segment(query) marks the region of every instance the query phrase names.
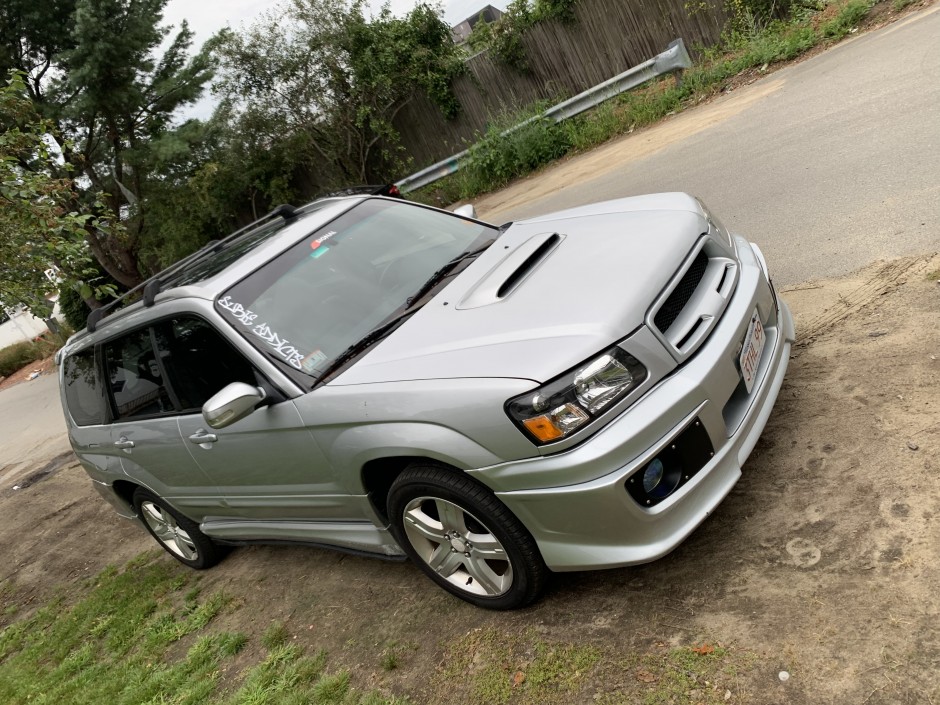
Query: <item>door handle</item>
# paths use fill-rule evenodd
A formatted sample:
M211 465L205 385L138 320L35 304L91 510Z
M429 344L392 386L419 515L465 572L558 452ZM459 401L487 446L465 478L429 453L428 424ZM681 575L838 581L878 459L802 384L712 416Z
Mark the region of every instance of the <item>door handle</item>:
M189 436L188 439L192 442L200 445L213 443L218 440L217 435L208 433L203 429L199 429L194 434Z
M123 450L128 450L136 446L133 441L128 440L126 436L121 436L120 439L112 444L116 447Z

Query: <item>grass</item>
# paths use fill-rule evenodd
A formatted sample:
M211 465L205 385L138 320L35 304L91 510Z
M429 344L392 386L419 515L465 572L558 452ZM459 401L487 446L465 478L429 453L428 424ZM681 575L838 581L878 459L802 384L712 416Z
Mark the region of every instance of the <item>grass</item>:
M739 677L742 671L750 671L756 658L753 654L705 644L670 648L660 644L651 651L625 659L617 665L630 676L631 686L601 695L596 701L601 705L639 704L648 705L686 704L691 705L717 705L729 702L747 702L748 694Z
M531 630L521 633L488 628L474 630L451 646L443 659L446 666L438 675L439 683L454 691L451 702L460 702L461 689L464 701L494 705L504 705L508 703L564 703L580 701L576 696L600 659L600 650L592 645L549 642L541 639Z
M496 121L471 149L469 158L459 171L433 185L409 194L409 198L432 204L449 203L474 197L500 187L565 155L590 149L613 138L652 123L718 93L736 77L747 71L765 72L771 65L794 59L816 47L837 41L854 30L872 9L875 0L836 0L818 12L802 12L790 21L774 21L763 27L728 32L720 47L705 50L701 59L685 72L679 85L671 77L660 79L606 102L593 110L557 125L539 120L507 137L499 135L506 128L540 111L536 108ZM910 0L893 0L907 4Z
M111 566L85 585L70 592L83 593L71 603L63 596L0 631L0 702L7 704L30 703L64 705L97 702L113 705L167 704L294 705L384 705L398 702L375 693L360 694L351 688L349 672L326 673L326 653L307 656L302 648L290 643L286 624L273 623L259 640L264 653L260 661L246 668L236 669L236 658L253 641L244 633L213 630L217 616L235 609L233 601L221 592L202 597L196 574L150 552L128 563L122 571ZM10 585L0 585L4 601L15 601L15 592Z
M592 702L602 705L717 705L729 702L748 702L747 680L756 671L765 672L769 665L759 662L755 654L707 642L677 647L660 642L635 647L625 645L622 651L603 650L582 641L572 643L546 640L534 629L520 631L509 628L474 629L462 638L448 645L433 683L439 695L446 693L448 703L486 703L490 705L548 705L553 703Z

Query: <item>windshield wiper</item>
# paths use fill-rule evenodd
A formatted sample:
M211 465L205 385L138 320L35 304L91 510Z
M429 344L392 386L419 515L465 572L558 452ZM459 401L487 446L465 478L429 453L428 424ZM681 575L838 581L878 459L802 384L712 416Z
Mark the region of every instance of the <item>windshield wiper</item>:
M417 312L418 308L404 310L397 314L368 333L337 356L317 378L318 382L325 379L351 359L357 356L369 347L385 337L406 318Z
M448 262L435 272L415 294L407 299L404 308L383 323L378 326L337 356L317 378L318 382L322 381L342 367L351 359L359 355L368 348L385 337L405 319L418 311L421 307L416 305L425 295L462 262L477 256L494 243L496 239L491 239L479 247L462 253Z
M406 299L406 310L410 309L413 305L423 297L455 269L460 263L477 256L487 249L495 242L495 238L487 241L478 248L464 252L449 261L440 268L411 296Z

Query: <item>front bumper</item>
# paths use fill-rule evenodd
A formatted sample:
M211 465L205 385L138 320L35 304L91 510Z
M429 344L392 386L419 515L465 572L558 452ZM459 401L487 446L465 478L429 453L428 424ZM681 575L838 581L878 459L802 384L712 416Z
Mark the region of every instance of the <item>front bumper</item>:
M789 308L774 293L758 254L740 239L741 278L726 311L704 345L689 360L591 438L571 450L549 456L508 463L471 472L488 485L533 535L549 568L560 571L619 567L652 561L672 551L714 510L742 475L741 468L763 431L784 378L795 333ZM706 428L715 455L686 483L665 500L651 508L639 505L624 488L628 479L674 440L690 424L698 421ZM757 307L767 338L751 393L746 393L736 362L752 313ZM507 485L507 479L515 476L531 478L536 470L555 477L566 467L572 476L593 478L565 486L520 488Z

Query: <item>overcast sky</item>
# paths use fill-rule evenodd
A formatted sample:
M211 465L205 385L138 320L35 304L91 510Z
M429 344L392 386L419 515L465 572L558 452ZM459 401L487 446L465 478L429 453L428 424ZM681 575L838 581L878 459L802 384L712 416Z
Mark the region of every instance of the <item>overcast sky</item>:
M234 29L250 23L261 13L274 7L277 3L270 0L177 0L169 0L164 11L164 22L178 27L182 20L186 19L196 35L196 45L198 46L218 30L228 25ZM503 10L506 4L505 0L447 0L443 3L445 8L445 20L451 25L456 24L479 11L489 3ZM392 11L395 15L405 14L417 4L417 0L389 0ZM370 4L376 11L383 4L381 0L370 0Z

